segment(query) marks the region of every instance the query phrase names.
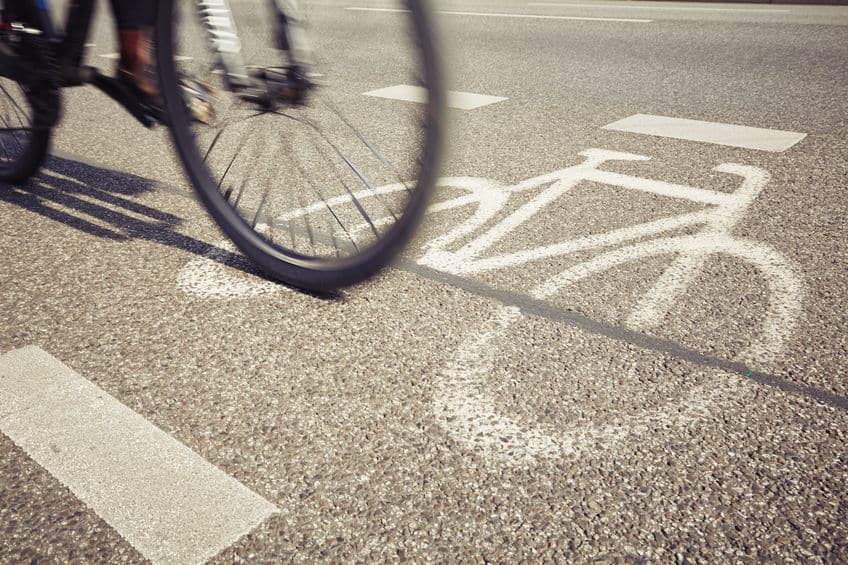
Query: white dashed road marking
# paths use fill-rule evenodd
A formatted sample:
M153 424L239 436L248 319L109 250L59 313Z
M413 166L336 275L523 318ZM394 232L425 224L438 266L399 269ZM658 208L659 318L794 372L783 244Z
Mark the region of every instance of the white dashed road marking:
M109 53L107 54L101 54L100 57L113 60L116 60L120 58L120 53ZM194 59L190 56L184 56L178 55L173 57L175 61L189 61ZM95 44L91 44L92 48Z
M0 355L0 430L100 516L146 558L155 563L200 563L216 555L278 510L275 506L208 462L184 445L39 348L31 346Z
M728 146L775 152L781 152L790 148L805 138L807 134L794 132L712 122L651 115L637 114L604 126L603 129L644 134L677 139L710 143Z
M649 19L620 18L564 16L525 14L502 13L466 12L464 11L439 11L436 13L448 15L488 17L507 18L530 19L553 20L601 21L612 22L643 23L649 23L653 21ZM403 9L385 8L349 7L346 10L355 11L378 12L395 13L402 13L408 11Z
M608 4L604 3L556 3L536 2L527 4L528 6L545 7L597 8L620 9L668 10L677 11L711 11L769 13L789 13L790 9L750 8L725 8L703 7L677 6L637 5Z
M447 96L447 105L452 108L464 110L469 110L507 100L507 98L459 91L448 91ZM396 85L363 93L364 95L405 101L417 103L426 103L426 91L421 87L409 85Z

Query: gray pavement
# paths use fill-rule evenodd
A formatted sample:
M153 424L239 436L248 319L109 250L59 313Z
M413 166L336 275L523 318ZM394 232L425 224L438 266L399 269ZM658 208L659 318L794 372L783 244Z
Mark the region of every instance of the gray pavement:
M449 55L452 90L506 97L505 101L451 115L451 148L437 202L446 202L478 186L505 199L483 225L449 240L445 236L473 217L473 205L433 213L400 263L377 279L325 299L266 282L235 254L190 194L162 130L146 131L93 89L69 90L53 156L39 176L24 187L0 186L0 378L17 370L1 355L35 345L280 510L214 557L213 562L561 561L566 562L848 562L848 401L846 319L845 180L848 176L848 43L848 7L712 3L542 3L468 0L444 6L440 21ZM65 484L8 435L0 434L0 562L141 562L148 558L72 484ZM637 113L805 133L807 137L780 153L602 129ZM357 31L356 16L339 9L338 37L378 62L393 56ZM714 231L683 221L648 233L639 226L716 208L705 201L726 204L725 214L704 219ZM108 19L100 16L93 37L92 61L114 51ZM592 155L606 155L571 187L542 205ZM535 211L500 238L486 232L522 210ZM515 18L502 14L638 19L650 22ZM119 457L126 444L102 442L97 449ZM728 196L744 189L755 195L743 205ZM0 431L18 416L0 410ZM387 85L354 84L364 92Z

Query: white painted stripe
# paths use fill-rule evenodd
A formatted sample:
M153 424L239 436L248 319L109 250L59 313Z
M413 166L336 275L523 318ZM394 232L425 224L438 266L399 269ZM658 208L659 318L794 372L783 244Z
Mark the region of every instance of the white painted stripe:
M806 133L801 133L770 129L661 116L637 114L604 126L603 129L651 135L737 147L775 152L781 152L790 148L806 137Z
M39 348L30 346L0 356L0 430L107 522L146 558L156 563L200 563L216 555L278 510L275 506L203 459L184 445Z
M526 4L529 6L549 7L601 8L618 9L668 10L675 11L706 11L729 12L776 13L788 13L792 10L786 9L758 8L736 8L708 7L670 6L642 5L644 4L634 5L582 3L551 3L538 2Z
M425 89L419 86L405 85L396 85L363 93L364 95L405 101L417 103L426 103L427 95ZM452 108L468 110L507 100L507 98L459 91L448 91L447 96L447 105Z
M100 57L108 59L116 60L120 58L120 53L108 53L106 54L101 54ZM175 61L189 61L193 60L193 57L189 56L177 55L173 57ZM95 44L91 44L92 48Z
M528 14L500 13L469 12L459 11L445 11L443 10L436 13L448 15L491 17L507 18L557 20L599 21L614 22L643 23L649 23L653 21L649 19L618 18L596 17L561 16ZM404 9L388 8L346 7L346 9L352 11L382 12L393 13L408 12Z

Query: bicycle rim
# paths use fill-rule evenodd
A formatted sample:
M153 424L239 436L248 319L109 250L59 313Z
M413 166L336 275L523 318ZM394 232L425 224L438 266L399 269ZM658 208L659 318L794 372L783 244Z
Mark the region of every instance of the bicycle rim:
M195 4L161 0L156 39L161 83L173 139L187 173L214 219L239 248L272 277L302 288L325 292L360 282L388 264L410 239L426 207L437 174L444 100L429 12L420 0L403 1L396 11L354 11L339 3L316 2L303 7L314 51L313 86L301 105L275 100L271 108L228 90L220 59L209 47L209 38ZM287 63L284 53L275 48L274 20L265 4L231 2L232 18L239 37L242 57L251 74L270 68L272 75ZM212 108L200 122L189 104L202 105L204 96ZM385 97L399 93L413 101Z

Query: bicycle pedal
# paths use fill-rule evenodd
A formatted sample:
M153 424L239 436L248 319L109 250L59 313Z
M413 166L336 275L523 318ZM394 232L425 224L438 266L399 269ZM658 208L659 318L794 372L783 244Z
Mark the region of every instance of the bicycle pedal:
M207 125L213 125L216 115L214 101L217 97L214 88L198 80L186 77L180 78L180 84L188 107L194 120Z
M261 76L272 99L295 105L303 104L309 91L318 84L311 79L321 76L316 73L308 73L297 67L282 67L278 68L270 67L262 70Z

